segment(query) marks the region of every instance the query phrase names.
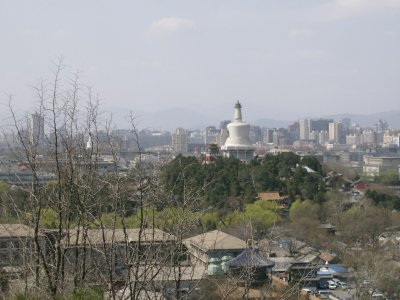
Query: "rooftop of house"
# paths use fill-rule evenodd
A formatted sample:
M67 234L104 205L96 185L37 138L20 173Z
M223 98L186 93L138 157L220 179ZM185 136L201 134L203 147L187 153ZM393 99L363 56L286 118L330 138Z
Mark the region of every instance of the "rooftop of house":
M293 257L270 257L269 260L273 261L275 264L272 270L276 272L286 272L291 266L295 260Z
M144 243L150 243L155 242L155 243L175 241L175 237L172 235L161 230L156 228L152 229L148 228L144 229L135 228L136 229L89 229L85 231L85 235L87 238L86 242L92 244L106 244L115 243L136 242L141 241ZM69 245L79 245L84 243L84 237L82 229L75 228L69 232L64 239L64 243L67 243L69 237Z
M317 250L313 247L309 246L303 242L295 239L287 238L289 239L281 239L276 241L272 240L263 240L259 242L259 246L262 251L271 255L278 257L284 257L298 255L305 255L312 252L314 252Z
M267 254L272 257L272 256L277 257L287 257L291 255L290 250L291 249L285 248L283 244L277 241L272 241L265 239L263 240L262 240L258 243L261 251Z
M336 254L327 252L322 252L319 256L320 259L326 262L329 262L333 260L337 257Z
M318 257L320 253L318 251L314 251L312 252L311 252L302 256L298 257L296 260L297 263L310 263L314 261Z
M246 242L236 237L218 230L208 232L183 240L187 244L193 244L204 251L213 250L220 250L237 249L239 250L248 248Z
M21 224L0 224L0 238L21 237L33 237L34 235L34 229L28 226Z
M254 267L273 267L275 264L275 262L268 258L268 259L265 258L260 255L257 250L251 249L246 249L239 255L226 263L226 265L230 268Z
M280 196L278 192L261 192L258 194L258 198L261 200L272 201L277 201L286 199L288 197L282 196Z

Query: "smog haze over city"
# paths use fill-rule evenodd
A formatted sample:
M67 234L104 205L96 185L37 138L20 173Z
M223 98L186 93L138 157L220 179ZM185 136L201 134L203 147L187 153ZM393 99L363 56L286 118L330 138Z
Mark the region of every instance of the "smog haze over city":
M292 1L66 1L39 0L35 1L2 1L0 5L0 28L2 43L0 50L0 85L2 111L7 109L8 95L12 94L14 107L27 110L35 101L34 87L41 78L51 78L53 63L61 57L69 73L79 71L82 82L93 87L100 97L103 110L119 113L131 110L141 118L144 126L162 127L170 114L175 122L172 127L180 126L179 117L189 116L193 122L203 119L203 125L231 118L233 104L237 99L243 103L247 121L265 118L290 121L306 117L320 117L342 113L365 114L398 110L400 91L400 0L316 0Z

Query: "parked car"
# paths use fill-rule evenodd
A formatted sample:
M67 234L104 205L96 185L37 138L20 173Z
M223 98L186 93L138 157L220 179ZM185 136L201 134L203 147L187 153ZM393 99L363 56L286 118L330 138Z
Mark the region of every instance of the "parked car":
M302 288L301 292L304 294L312 294L313 292L313 290L309 288Z
M369 286L371 284L370 280L366 279L365 280L364 279L362 283L363 285L364 286Z
M347 285L348 284L342 281L338 281L340 282L337 282L337 286L344 290L349 288L349 286Z
M337 287L338 286L334 283L329 283L328 286L329 289L332 290L336 289Z
M328 289L333 290L337 288L337 286L335 282L331 280L330 280L326 282L328 283Z
M319 290L314 294L317 296L329 296L331 294L329 290Z
M378 290L376 290L372 293L371 298L372 299L383 299L385 298L383 294Z

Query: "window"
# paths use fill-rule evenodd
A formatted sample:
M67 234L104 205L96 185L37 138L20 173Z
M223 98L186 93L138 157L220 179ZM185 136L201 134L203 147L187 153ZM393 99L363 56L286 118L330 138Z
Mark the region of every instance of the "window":
M10 261L9 259L9 255L8 251L1 251L0 254L0 264L3 265L9 265Z
M22 254L16 251L13 251L12 256L11 264L14 265L19 265L23 263L23 258Z
M7 249L9 246L9 241L7 240L0 240L0 249Z

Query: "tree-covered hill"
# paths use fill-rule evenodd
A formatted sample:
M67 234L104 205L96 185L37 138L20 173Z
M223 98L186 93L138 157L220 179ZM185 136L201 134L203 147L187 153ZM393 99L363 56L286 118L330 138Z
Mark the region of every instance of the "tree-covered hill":
M276 191L288 196L291 201L297 198L312 200L319 203L323 202L326 189L324 184L322 167L315 157L307 157L303 158L293 153L289 152L276 155L268 155L261 159L256 158L246 165L235 158L217 158L214 164L204 164L201 160L191 157L178 156L163 168L161 174L161 182L166 190L174 194L178 199L182 199L188 189L198 191L203 197L202 207L211 207L222 209L242 209L245 204L253 203L256 199L259 192Z

